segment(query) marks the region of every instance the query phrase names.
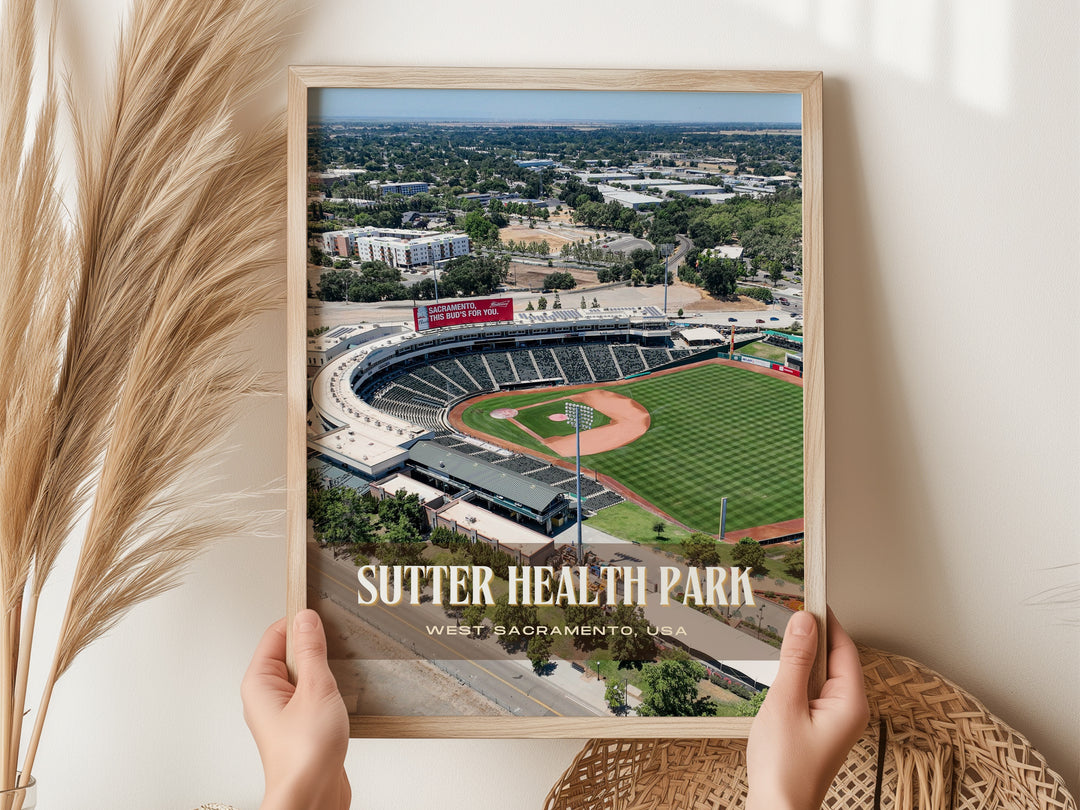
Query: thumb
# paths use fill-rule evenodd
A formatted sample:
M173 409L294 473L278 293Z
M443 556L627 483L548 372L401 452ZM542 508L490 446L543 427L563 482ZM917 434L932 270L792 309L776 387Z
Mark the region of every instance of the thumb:
M296 682L297 690L311 690L317 692L336 690L335 682L327 662L327 648L324 630L319 616L314 610L306 609L296 614L293 625L293 646L296 669Z
M790 618L782 642L778 675L769 691L770 698L774 695L791 705L806 705L808 701L807 693L809 680L817 652L817 621L813 615L804 611L798 611Z

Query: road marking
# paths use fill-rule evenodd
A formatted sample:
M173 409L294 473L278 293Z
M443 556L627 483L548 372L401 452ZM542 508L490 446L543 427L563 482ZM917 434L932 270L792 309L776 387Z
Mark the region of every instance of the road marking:
M466 661L498 681L556 715L560 717L566 716L542 701L525 692L471 659L462 658L460 652L455 650L451 647L438 639L428 636L429 640L445 648L454 654L455 658ZM384 612L410 627L423 635L424 631L403 618L394 614L383 606L377 606ZM316 569L323 575L350 591L352 587L338 579L330 573L320 569Z

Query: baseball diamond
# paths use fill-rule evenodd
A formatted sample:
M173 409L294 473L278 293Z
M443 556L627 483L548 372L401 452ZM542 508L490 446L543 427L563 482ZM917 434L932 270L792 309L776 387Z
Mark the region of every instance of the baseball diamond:
M800 518L803 514L803 478L802 387L793 381L726 363L709 362L688 368L647 376L630 382L492 395L454 410L464 428L475 434L513 444L544 456L557 455L543 438L510 420L495 421L489 414L497 408L515 408L522 412L539 404L598 389L628 398L648 412L647 429L606 451L589 453L585 440L592 430L582 434L583 465L618 482L621 486L692 529L717 533L722 497L728 497L727 530L731 531Z

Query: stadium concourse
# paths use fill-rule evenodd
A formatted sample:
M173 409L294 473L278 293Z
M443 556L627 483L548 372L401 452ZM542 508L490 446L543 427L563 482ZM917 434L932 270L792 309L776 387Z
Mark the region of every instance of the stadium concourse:
M435 481L439 472L418 468L409 450L419 442L433 442L515 479L520 476L563 492L570 501L576 485L573 472L530 456L490 445L454 431L447 416L451 407L474 396L509 390L621 380L689 362L703 356L701 349L676 348L664 313L654 307L516 313L513 321L417 331L407 325L335 330L342 338L336 343L325 335L309 339L311 407L308 418L308 459L329 469L328 479L347 471L350 484L359 488L401 469ZM581 482L584 511L593 512L623 501L623 496L593 480Z

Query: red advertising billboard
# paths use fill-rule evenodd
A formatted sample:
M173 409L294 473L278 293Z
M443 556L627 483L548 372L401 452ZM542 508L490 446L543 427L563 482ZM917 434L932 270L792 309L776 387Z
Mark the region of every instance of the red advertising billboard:
M414 307L414 326L417 331L453 326L496 322L513 320L513 302L511 298L494 298L439 303Z

